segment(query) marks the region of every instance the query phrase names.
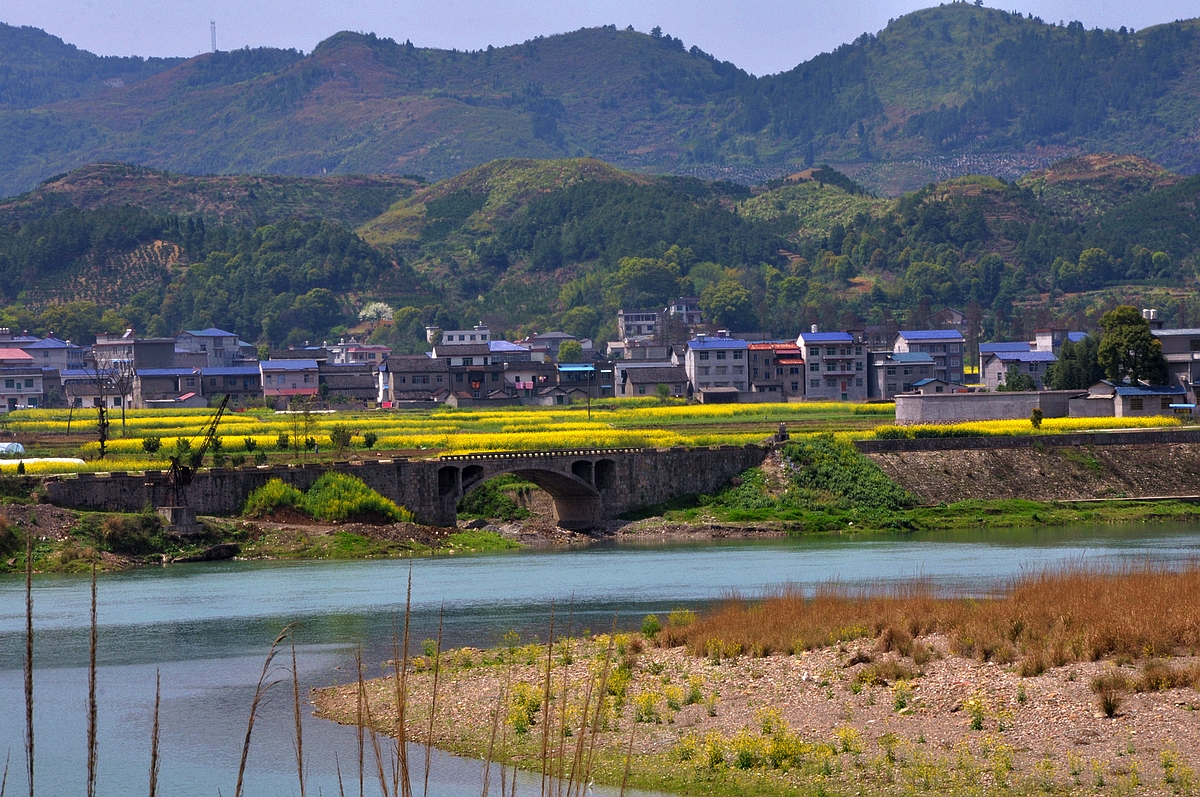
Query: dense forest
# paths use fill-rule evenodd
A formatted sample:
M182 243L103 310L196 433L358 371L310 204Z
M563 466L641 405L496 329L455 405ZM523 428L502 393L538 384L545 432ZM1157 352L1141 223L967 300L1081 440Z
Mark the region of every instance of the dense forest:
M262 345L294 345L345 333L368 302L383 301L395 310L393 321L373 327L374 338L408 352L424 349L424 325L455 326L482 321L513 336L556 327L585 338L613 336L616 310L658 309L678 295L695 295L714 326L789 337L813 323L828 329L877 324L922 328L943 306L957 307L982 322L987 338L1021 338L1052 322L1089 330L1118 303L1156 306L1170 323L1200 324L1200 306L1186 290L1197 281L1200 177L1180 178L1143 159L1088 155L1014 183L984 177L952 179L891 200L877 198L829 167L751 190L733 183L632 175L589 160L493 163L409 194L357 230L335 222L296 218L222 223L203 213L162 213L131 205L65 206L45 198L0 206L0 298L8 304L0 324L87 341L95 333L133 327L146 334L170 334L181 328L219 325ZM339 191L358 204L359 185L324 185L320 202L336 204ZM210 208L211 186L196 187L196 207ZM116 282L122 292L100 293L100 286ZM160 184L164 175L149 172L144 179ZM170 201L186 206L185 192Z
M498 158L596 157L630 169L762 182L822 161L842 164L874 188L894 195L932 180L973 172L1013 178L1058 154L1118 150L1152 157L1181 172L1200 169L1195 123L1200 104L1189 78L1200 64L1200 39L1194 19L1140 30L1087 30L1078 22L1051 24L1033 16L953 2L900 16L885 27L779 74L756 77L655 27L648 34L610 24L477 51L439 50L362 33L338 32L309 53L263 48L206 54L186 60L98 58L34 28L0 27L0 194L27 190L51 174L99 160L117 160L189 173L364 174L398 169L438 180ZM153 91L135 86L153 76Z

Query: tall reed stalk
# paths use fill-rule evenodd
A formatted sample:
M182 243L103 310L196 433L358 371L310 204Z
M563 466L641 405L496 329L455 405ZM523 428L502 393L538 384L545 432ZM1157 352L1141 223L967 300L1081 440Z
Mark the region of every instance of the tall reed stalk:
M95 797L97 754L97 691L96 687L98 634L97 611L97 592L96 565L93 559L91 570L90 635L89 642L88 697L87 734L87 797Z
M547 797L548 789L552 772L552 767L549 761L549 736L553 721L551 714L551 686L554 639L554 606L552 601L550 609L550 618L547 648L546 667L542 706L541 786L541 797Z
M156 668L156 687L154 711L152 728L151 751L149 778L149 797L156 797L157 792L160 763L159 753L160 719L161 677L160 671Z
M359 793L359 797L364 797L365 779L364 761L365 757L365 703L366 697L362 669L362 650L360 646L355 655L357 677L356 700L357 754Z
M6 756L6 760L3 775L0 779L0 797L5 797L7 781L11 756L11 751L10 749Z
M393 793L399 797L412 797L412 791L410 782L407 749L407 724L406 719L407 697L407 679L410 633L412 582L412 565L410 561L407 587L402 652L395 672L395 681L397 712L396 742L397 746L397 774L399 781L399 789L394 786ZM393 634L393 658L395 662L395 638Z
M293 699L293 713L295 733L295 753L300 797L305 797L306 791L306 785L304 771L303 738L302 717L299 687L297 662L294 635L291 639L291 652Z
M290 636L293 626L288 624L280 633L272 644L263 665L253 698L239 766L235 790L235 797L242 797L245 770L250 748L253 729L258 710L265 695L278 681L268 681L272 663L279 651L279 647L283 640Z
M439 615L439 623L435 651L434 669L429 724L426 741L424 768L424 780L423 797L428 797L428 791L433 743L434 725L436 713L440 670L440 659L443 636L444 608L444 600Z
M26 721L26 736L25 740L29 797L34 797L34 773L35 769L34 720L33 651L34 647L32 582L33 564L33 533L26 529L26 645L24 667L24 678Z

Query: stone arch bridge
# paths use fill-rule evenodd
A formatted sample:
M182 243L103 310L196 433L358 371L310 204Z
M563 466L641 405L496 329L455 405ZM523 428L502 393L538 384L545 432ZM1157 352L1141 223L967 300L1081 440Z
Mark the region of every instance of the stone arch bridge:
M413 511L420 523L447 527L456 523L456 505L463 496L495 476L512 473L538 485L553 498L557 523L567 529L584 530L626 513L691 494L715 492L744 470L761 464L768 450L765 446L749 445L686 449L599 449L458 455L426 460L377 460L355 463L207 469L198 472L188 492L188 503L201 514L228 515L239 513L250 493L274 477L304 490L330 469L355 475L380 493ZM166 472L83 474L73 477L47 477L48 498L57 505L83 509L137 512L147 505L163 505L167 500Z

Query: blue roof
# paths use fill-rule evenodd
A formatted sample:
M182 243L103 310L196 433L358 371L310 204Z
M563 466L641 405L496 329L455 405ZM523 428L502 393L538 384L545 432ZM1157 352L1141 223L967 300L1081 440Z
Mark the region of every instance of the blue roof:
M56 338L46 338L22 347L24 349L77 349L81 347Z
M1033 351L1002 351L992 353L997 359L1003 362L1055 362L1059 358L1051 352Z
M1029 342L1017 342L999 342L983 343L979 344L980 355L989 353L1004 352L1031 351Z
M930 354L922 352L888 352L887 359L899 363L909 363L932 364L934 360Z
M907 340L963 340L961 333L956 330L900 330L897 335Z
M494 352L524 352L528 351L526 348L505 340L492 340L488 342L489 351Z
M558 371L577 372L594 371L595 369L594 365L583 363L562 363L558 365Z
M175 367L171 368L153 368L139 369L137 373L141 377L170 376L192 376L198 374L198 369L185 367Z
M925 378L911 384L915 387L921 386L935 382L942 382L948 384L944 380L933 378Z
M293 371L314 370L318 370L318 362L314 359L285 359L281 360L271 360L260 362L261 370L284 371Z
M228 332L215 327L211 327L203 330L185 330L186 333L197 337L236 337L235 333Z
M1067 336L1067 340L1073 343L1077 343L1082 341L1088 337L1088 332L1068 332Z
M1117 386L1116 391L1117 395L1122 396L1174 395L1186 394L1185 389L1179 386Z
M801 333L798 337L804 344L836 342L837 343L852 343L854 339L850 333L844 332L839 332L813 333Z
M221 367L215 368L203 368L201 373L205 376L234 376L257 375L260 373L258 365L250 366Z
M688 341L689 348L694 350L701 349L747 349L749 344L744 339L739 339L716 337L705 337L703 340L699 339L695 339Z

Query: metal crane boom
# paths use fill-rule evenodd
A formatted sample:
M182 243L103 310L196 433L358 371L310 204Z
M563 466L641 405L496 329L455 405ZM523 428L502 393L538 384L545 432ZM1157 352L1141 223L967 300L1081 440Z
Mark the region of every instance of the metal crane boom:
M168 472L167 484L172 506L181 507L187 505L186 488L191 484L196 471L205 454L215 438L219 423L227 407L230 395L225 395L206 431L202 445L190 455L197 464L195 467L183 464L180 454L170 456L171 466Z

